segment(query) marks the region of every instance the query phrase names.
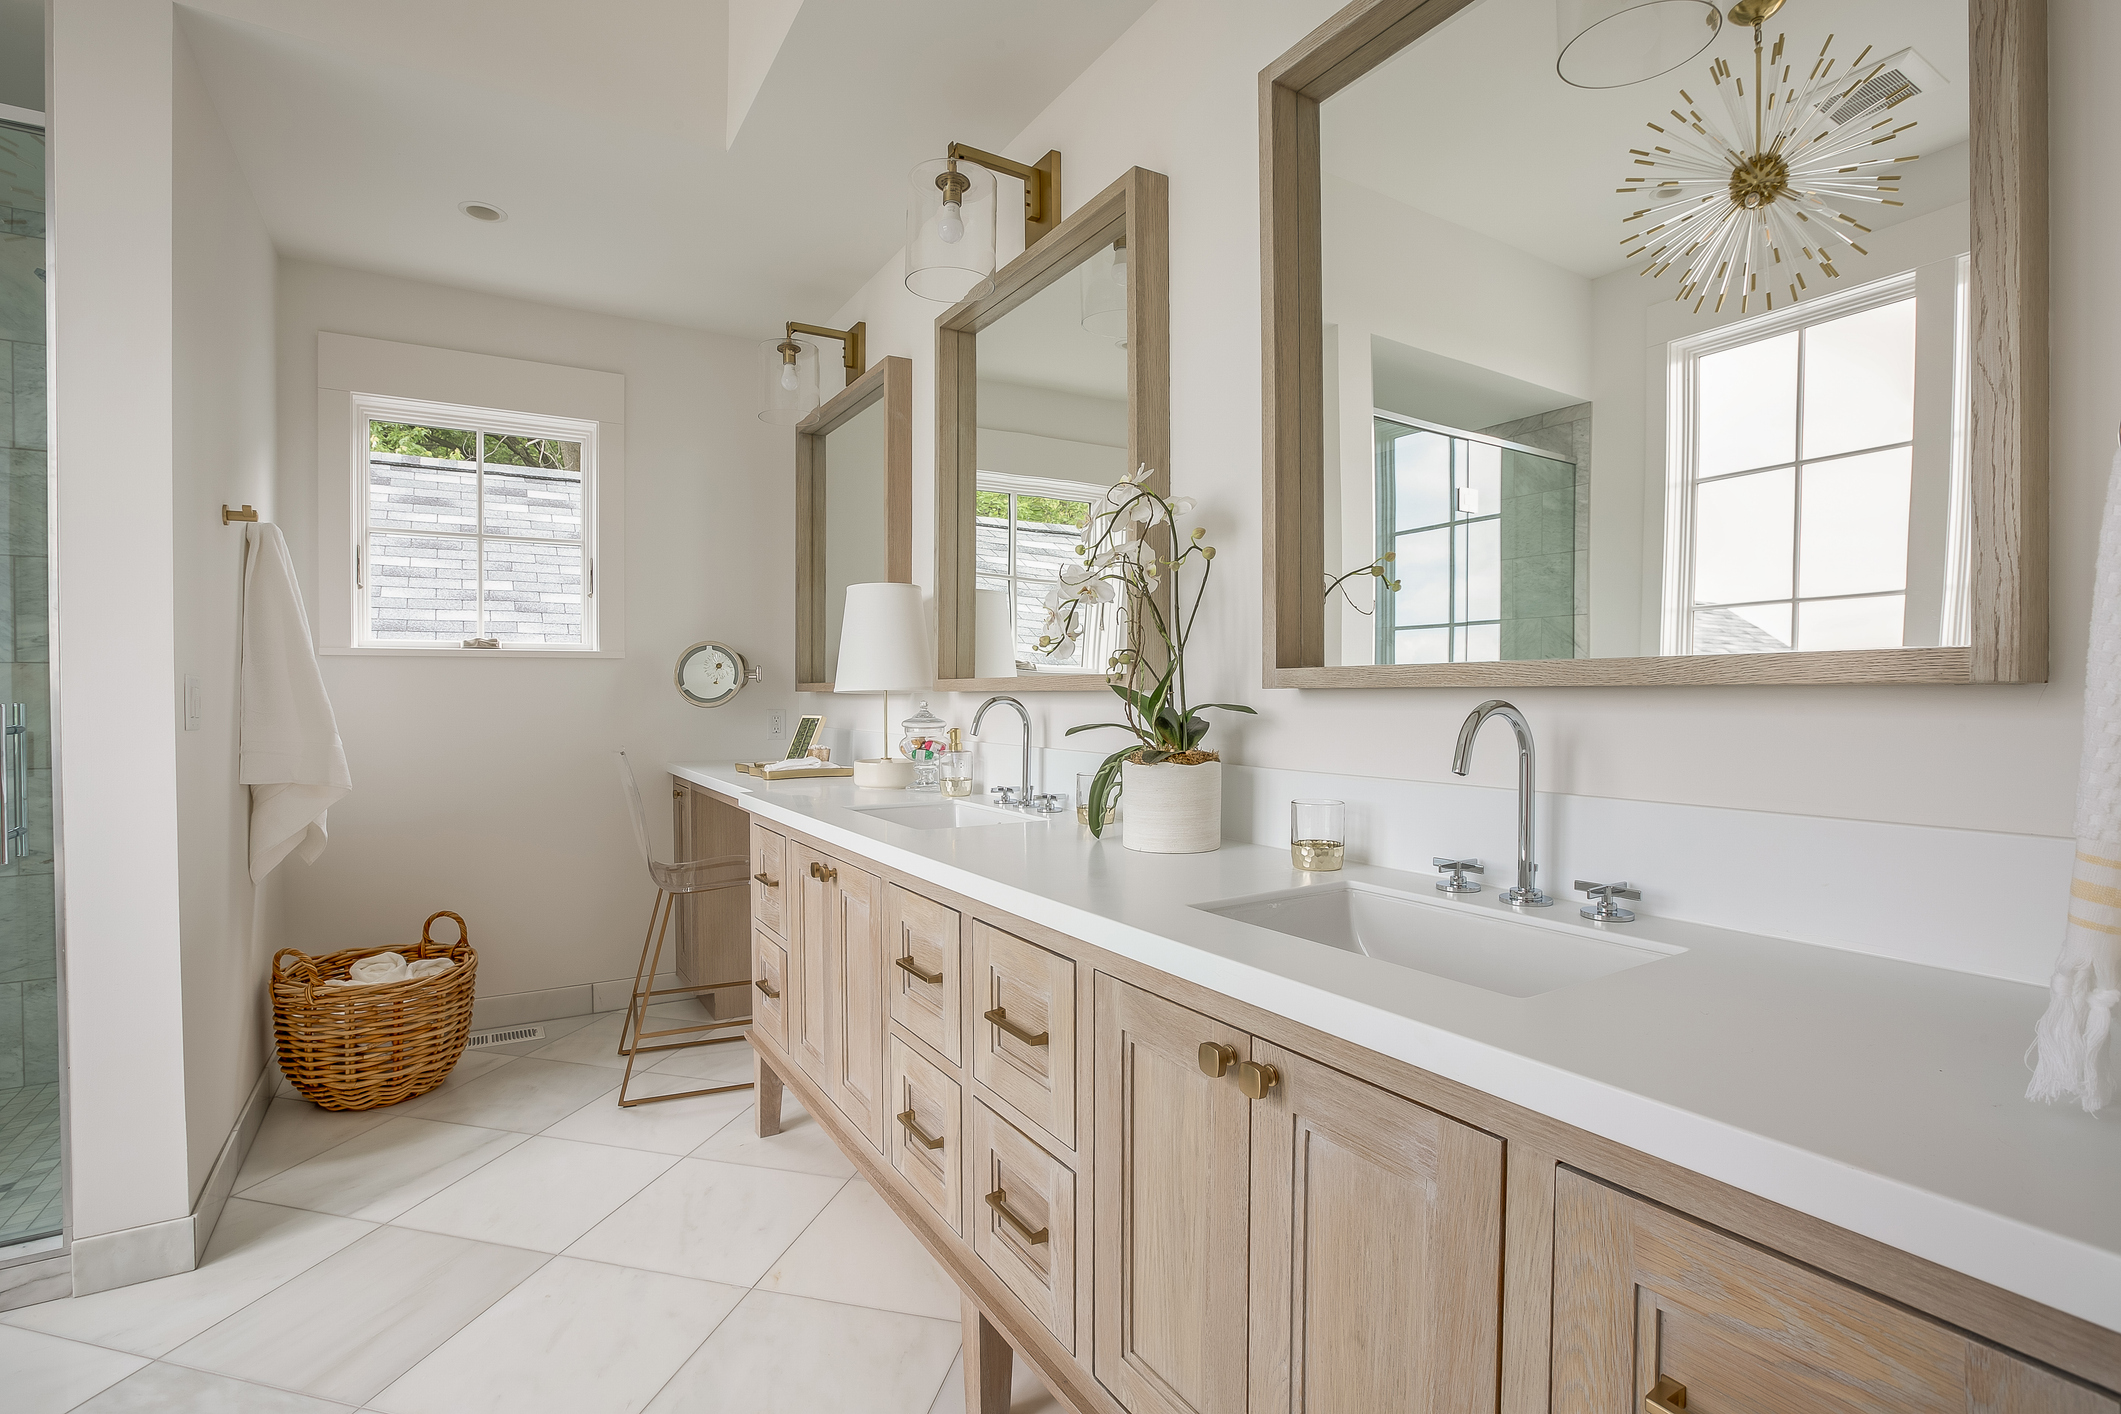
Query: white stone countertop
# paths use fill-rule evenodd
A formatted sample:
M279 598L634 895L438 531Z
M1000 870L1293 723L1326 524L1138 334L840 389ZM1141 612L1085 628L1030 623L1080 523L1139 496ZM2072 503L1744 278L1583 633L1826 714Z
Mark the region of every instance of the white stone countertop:
M679 763L672 774L731 795L754 814L1119 954L2121 1332L2121 1118L2026 1102L2024 1054L2046 997L2042 988L1646 915L1602 935L1685 949L1683 953L1532 997L1511 997L1201 911L1195 905L1340 879L1375 884L1454 907L1511 915L1493 882L1480 894L1446 900L1428 876L1351 864L1339 876L1296 872L1285 849L1235 844L1201 855L1130 853L1113 832L1099 841L1069 813L1026 824L929 831L881 822L850 807L939 801L941 796L859 789L847 778L769 784L722 763ZM1576 917L1580 901L1560 900L1541 920L1601 933Z

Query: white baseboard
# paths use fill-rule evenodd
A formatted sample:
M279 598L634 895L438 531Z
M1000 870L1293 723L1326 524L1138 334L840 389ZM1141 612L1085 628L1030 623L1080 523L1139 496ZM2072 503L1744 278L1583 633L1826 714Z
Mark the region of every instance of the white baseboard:
M0 1312L65 1297L72 1294L71 1268L72 1259L69 1253L61 1253L39 1261L20 1262L0 1269Z
M205 1182L193 1210L195 1263L202 1259L244 1162L266 1118L277 1084L279 1074L276 1060L269 1060L252 1089Z
M74 1238L71 1251L72 1295L82 1296L192 1270L197 1266L194 1213L182 1217L92 1236Z

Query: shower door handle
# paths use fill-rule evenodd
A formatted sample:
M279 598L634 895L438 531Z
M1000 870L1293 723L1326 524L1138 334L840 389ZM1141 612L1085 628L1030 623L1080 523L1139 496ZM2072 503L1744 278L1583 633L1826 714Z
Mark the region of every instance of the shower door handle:
M28 730L25 723L25 703L0 703L0 864L10 864L28 858Z

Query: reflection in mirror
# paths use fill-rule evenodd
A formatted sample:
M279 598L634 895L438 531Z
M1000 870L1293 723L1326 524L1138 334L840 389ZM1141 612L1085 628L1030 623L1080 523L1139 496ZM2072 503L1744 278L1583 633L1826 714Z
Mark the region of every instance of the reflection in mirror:
M1763 29L1762 86L1754 83L1754 31L1734 23L1679 70L1614 89L1572 88L1554 68L1554 0L1478 0L1320 105L1326 579L1391 552L1388 577L1354 576L1324 600L1327 665L1448 663L1960 645L1970 642L1966 293L1969 275L1968 16L1963 0L1792 0ZM1744 207L1733 150L1767 149L1763 205ZM1807 178L1803 151L1832 158Z
M889 579L885 407L878 399L826 435L823 448L825 666L827 678L835 677L847 585L878 582Z
M796 427L796 668L799 691L830 691L836 674L847 586L862 583L911 581L911 362L903 357L886 357L875 364Z
M1034 673L1103 673L1118 642L1109 607L1091 608L1082 640L1051 653L1039 650L1060 569L1074 563L1096 501L1129 469L1124 243L1108 245L977 333L976 676L984 678Z

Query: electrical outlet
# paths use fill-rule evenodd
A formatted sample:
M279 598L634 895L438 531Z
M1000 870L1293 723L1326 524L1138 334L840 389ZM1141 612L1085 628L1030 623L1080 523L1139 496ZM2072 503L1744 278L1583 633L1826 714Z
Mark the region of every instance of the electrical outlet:
M195 675L186 675L183 681L183 696L184 730L195 731L201 729L203 714L203 691L200 678Z
M786 709L777 707L768 710L768 734L770 739L785 738L787 731Z

